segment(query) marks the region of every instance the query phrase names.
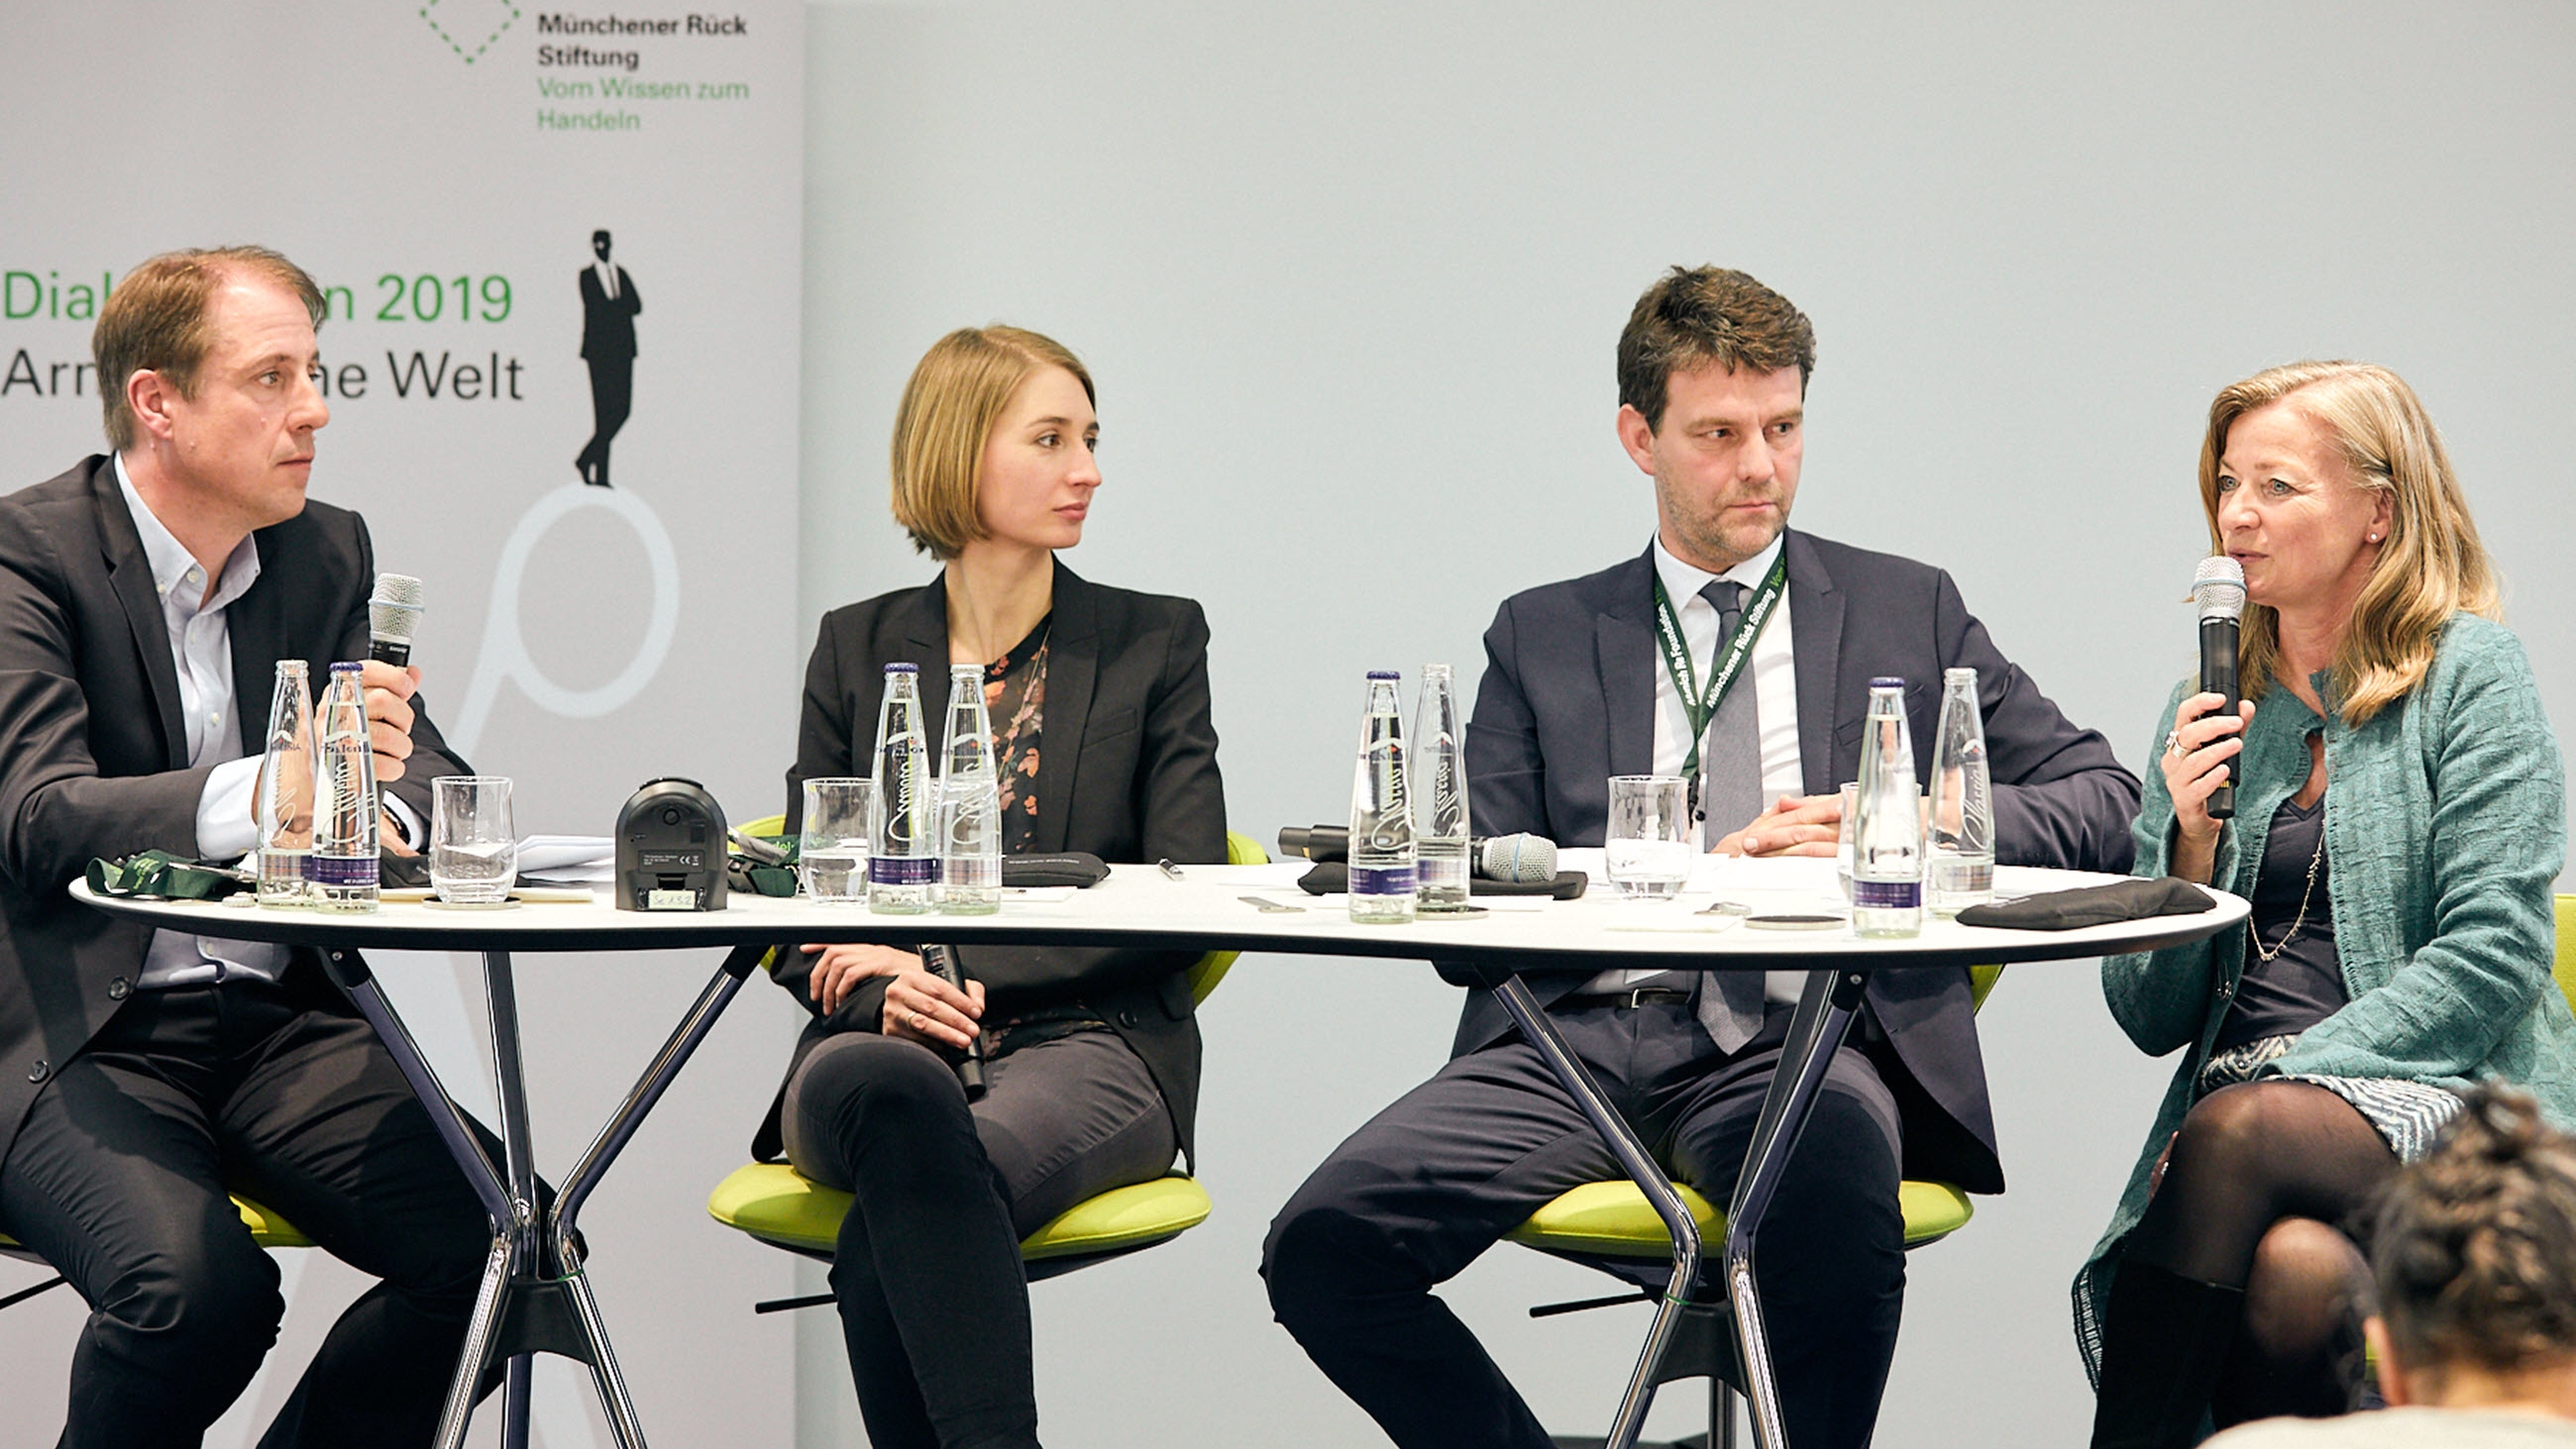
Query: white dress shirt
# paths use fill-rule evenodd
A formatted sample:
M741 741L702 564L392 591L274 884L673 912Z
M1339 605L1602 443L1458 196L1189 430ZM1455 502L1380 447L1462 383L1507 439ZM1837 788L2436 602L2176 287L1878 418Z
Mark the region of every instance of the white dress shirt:
M243 753L226 609L256 582L261 568L255 538L245 537L226 561L210 598L203 568L142 501L119 454L114 462L119 484L139 536L161 605L176 668L188 762L192 767L212 765L196 811L197 848L201 859L218 860L239 856L257 843L251 805L260 759ZM155 932L136 986L144 990L218 982L244 975L276 982L288 961L285 947L165 930Z
M1752 688L1761 761L1761 794L1766 808L1782 797L1804 793L1803 761L1798 729L1795 672L1789 594L1784 590L1748 661L1749 678L1740 677L1730 691ZM1656 535L1651 554L1668 598L1673 601L1699 686L1704 689L1718 660L1720 622L1718 611L1699 593L1718 578L1742 584L1748 603L1784 547L1783 537L1723 574L1713 574L1676 557ZM1657 643L1654 663L1655 705L1653 773L1679 776L1692 739L1688 711ZM1689 986L1690 974L1620 967L1600 973L1581 988L1584 993L1609 993L1645 984ZM1768 972L1764 991L1767 999L1795 1003L1806 979L1805 972ZM1707 849L1748 822L1712 818L1705 821L1701 849Z
M600 280L604 297L614 300L619 294L616 267L604 259L595 263L594 270Z

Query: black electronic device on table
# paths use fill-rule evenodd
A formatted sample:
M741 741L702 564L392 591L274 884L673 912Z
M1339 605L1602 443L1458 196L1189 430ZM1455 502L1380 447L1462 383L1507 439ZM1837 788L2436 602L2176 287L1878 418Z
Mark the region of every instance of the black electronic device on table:
M649 781L635 792L620 811L615 833L616 909L638 911L712 911L726 908L728 832L721 806L700 783L674 776Z

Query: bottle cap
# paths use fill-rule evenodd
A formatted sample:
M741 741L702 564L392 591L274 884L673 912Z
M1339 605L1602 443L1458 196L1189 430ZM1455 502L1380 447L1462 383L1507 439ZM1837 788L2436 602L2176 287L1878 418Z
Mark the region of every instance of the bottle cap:
M885 665L885 672L890 675L897 674L918 674L918 666L908 662L898 662Z
M348 662L344 661L331 663L330 669L333 674L346 673L359 673L363 671L363 664L359 662Z
M1372 670L1367 672L1366 678L1371 681L1377 681L1382 680L1391 681L1400 680L1400 672L1390 670Z
M1880 676L1871 678L1870 685L1871 689L1894 688L1902 689L1906 681L1901 677L1895 676Z

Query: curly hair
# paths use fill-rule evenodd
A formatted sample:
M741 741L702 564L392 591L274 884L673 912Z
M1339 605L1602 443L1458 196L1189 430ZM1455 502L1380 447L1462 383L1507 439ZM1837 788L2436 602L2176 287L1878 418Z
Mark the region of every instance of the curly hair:
M2369 1211L2370 1255L2390 1342L2410 1373L2428 1375L2437 1386L2447 1367L2471 1366L2494 1373L2520 1370L2576 1358L2576 1141L2544 1124L2533 1098L2511 1088L2480 1086L2431 1154L2397 1173L2381 1190Z

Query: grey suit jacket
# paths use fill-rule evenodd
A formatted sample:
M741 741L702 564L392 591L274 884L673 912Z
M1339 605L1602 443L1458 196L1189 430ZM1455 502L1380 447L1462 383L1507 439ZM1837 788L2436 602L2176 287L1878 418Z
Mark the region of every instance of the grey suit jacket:
M1194 601L1092 585L1058 561L1055 567L1037 802L1036 850L1041 853L1085 851L1110 862L1222 863L1226 859L1225 810L1210 708L1205 614ZM1184 1153L1192 1152L1201 1049L1186 972L1196 953L1114 948L980 946L957 949L965 973L984 984L993 1020L1016 1010L1079 1001L1098 1013L1146 1063L1163 1095ZM943 708L950 646L942 582L835 609L823 622L806 681L797 763L788 776L790 830L795 829L804 779L867 774L886 664L909 661L919 667L929 710ZM810 1023L788 1068L836 1031L878 1031L887 979L880 976L853 990L837 1010ZM791 951L774 975L810 1012L816 1009L806 986L813 958ZM777 1156L776 1102L753 1141L756 1158Z
M0 912L8 927L0 939L0 1158L51 1072L78 1052L130 993L149 944L150 930L74 904L66 889L91 860L153 848L197 856L196 810L210 768L189 766L173 652L150 567L108 455L97 455L46 482L0 499ZM332 661L367 657L367 598L375 576L371 540L358 514L316 502L294 519L256 532L261 576L226 612L243 749L256 756L267 732L266 703L277 659L303 658L319 679ZM468 772L446 747L417 696L412 753L403 780L391 786L426 820L433 776Z
M1926 772L1944 668L1977 668L1996 802L1998 859L2005 863L2126 872L2140 787L2099 733L2074 728L2023 672L2001 656L1943 571L1896 556L1870 552L1790 531L1785 546L1805 793L1822 794L1856 775L1871 676L1902 675L1919 772ZM1533 832L1570 846L1599 846L1606 826L1608 776L1651 773L1655 727L1652 550L1598 574L1532 590L1505 600L1485 638L1488 662L1466 737L1473 817L1481 835ZM1953 968L1876 972L1868 999L1908 1080L1890 1081L1906 1117L1906 1172L1988 1192L2003 1188L1965 971ZM1454 1045L1461 1055L1501 1037L1510 1023L1488 990L1471 991ZM1531 979L1543 1002L1572 991L1585 976L1561 972Z

